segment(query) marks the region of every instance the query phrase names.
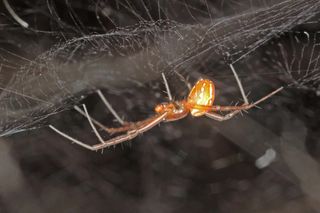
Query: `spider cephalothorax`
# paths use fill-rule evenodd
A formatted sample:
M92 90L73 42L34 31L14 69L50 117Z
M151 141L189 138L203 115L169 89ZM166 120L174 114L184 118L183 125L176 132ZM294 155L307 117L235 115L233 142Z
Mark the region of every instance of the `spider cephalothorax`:
M185 101L173 101L175 102L170 102L158 104L155 108L155 112L159 115L164 114L162 113L167 113L167 115L165 121L172 121L180 119L188 115L189 111L189 110L186 106Z

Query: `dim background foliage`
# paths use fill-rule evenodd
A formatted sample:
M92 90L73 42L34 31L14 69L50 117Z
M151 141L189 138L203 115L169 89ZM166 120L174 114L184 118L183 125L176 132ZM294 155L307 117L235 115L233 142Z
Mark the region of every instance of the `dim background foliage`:
M0 146L0 212L208 212L318 212L320 199L318 162L319 158L319 115L320 111L319 90L319 17L316 12L319 8L317 1L274 1L188 0L81 1L61 0L16 1L10 0L10 4L17 14L30 25L28 29L21 27L0 3L0 80L2 91L0 95L0 127L2 136ZM239 90L229 67L228 63L233 63L251 100L255 100L281 85L287 86L284 91L261 104L262 109L253 109L248 113L226 122L220 123L204 118L189 118L173 123L164 123L130 142L106 149L103 154L88 151L72 144L49 130L46 126L52 124L76 138L91 144L98 143L86 119L71 109L74 104L85 103L91 115L108 126L118 125L93 91L98 88L102 89L107 98L120 115L131 121L143 119L151 115L155 104L166 100L165 89L159 73L165 72L175 99L185 98L188 92L184 84L174 71L180 72L191 84L201 76L214 80L217 88L216 103L225 104L241 101ZM255 160L269 148L277 150L277 160L268 168L260 170L254 166ZM109 137L106 133L102 133L105 138Z

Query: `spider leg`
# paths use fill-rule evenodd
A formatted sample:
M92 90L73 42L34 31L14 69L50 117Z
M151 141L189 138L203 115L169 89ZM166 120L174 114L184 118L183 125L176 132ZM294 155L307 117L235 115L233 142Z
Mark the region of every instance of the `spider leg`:
M204 115L207 116L209 118L214 119L212 120L221 121L219 122L223 121L228 120L232 118L237 114L241 112L241 110L237 110L233 111L225 115L223 115L216 113L212 112L208 112Z
M155 126L163 121L167 115L167 113L165 113L161 115L156 117L150 122L143 125L136 129L128 131L126 134L120 135L109 140L105 141L105 143L104 144L100 143L93 146L93 150L98 150L111 146L121 143L126 141L131 140L136 137L140 134L149 130Z
M117 128L108 128L104 126L98 122L93 119L92 120L95 124L101 127L111 134L133 130L137 128L137 126L140 126L144 124L144 123L148 123L152 118L145 120L145 121L133 123L134 122L124 122L112 107L111 104L110 104L102 93L101 90L97 90L97 93L108 109L114 116L122 126ZM169 101L171 101L173 100L169 85L166 78L164 73L162 73L162 77L165 85ZM83 111L81 114L83 114L84 115Z
M277 89L265 96L251 104L247 105L247 109L249 109L253 107L255 107L260 103L264 101L277 93L284 89L284 87L280 87Z
M143 122L147 122L151 119L148 119L142 122L132 123L134 122L127 122L123 121L120 117L112 107L110 103L107 100L101 91L102 90L98 90L96 91L100 98L108 109L122 126L117 128L109 128L105 126L90 116L84 111L79 108L80 107L75 106L74 109L84 116L86 117L102 129L106 131L110 134L113 134L121 132L129 131L135 129L139 126L143 124ZM166 78L164 73L162 73L163 80L165 85L169 100L172 101L172 95Z
M98 121L93 118L87 113L77 106L74 106L74 109L80 113L82 115L88 119L89 117L94 124L98 126L103 130L112 135L117 133L129 131L137 128L137 126L140 126L147 122L148 122L154 118L150 118L143 121L135 122L124 122L122 126L120 127L112 128L114 127L107 127ZM117 113L112 109L111 105L107 105L110 106L114 113L111 114ZM100 92L102 96L104 95ZM108 103L107 101L106 103Z
M134 123L130 122L124 124L120 127L116 128L108 128L108 133L113 134L117 133L122 132L133 130L137 128L137 126L140 126L145 124L146 123L150 122L153 118L150 118L143 121ZM165 86L169 101L172 101L173 99L171 91L167 80L164 73L162 71L162 76Z
M101 143L104 143L104 141L94 125L92 119L91 119L86 107L84 103L83 106L83 108L84 110L89 123L95 134Z
M163 121L166 117L167 116L167 112L164 113L159 115L154 116L149 122L142 123L144 124L140 126L135 129L131 130L124 134L115 137L97 144L93 145L89 145L82 142L64 133L53 126L49 125L50 128L60 135L73 142L74 143L78 144L78 145L90 150L95 151L111 146L130 140L147 131ZM93 130L94 129L96 127L92 126Z
M102 90L98 90L96 91L100 98L107 108L113 115L121 125L124 125L125 122L124 122L112 107L110 103L107 100L101 91Z
M70 136L54 127L55 126L49 125L49 129L50 128L57 133L67 139L85 148L93 151L93 149L94 151L93 146L91 146L80 141Z
M178 72L179 71L174 70L174 72L186 86L190 91L192 88L191 84L188 82L188 77L185 78L183 75Z
M253 107L257 107L255 106L262 102L279 92L284 88L282 87L280 87L267 95L254 102L250 104L244 104L240 106L221 106L215 105L217 106L212 106L211 109L213 111L230 111L243 110L247 110Z
M172 101L173 100L172 95L170 90L169 85L166 78L164 73L162 71L162 76L166 89L169 101Z
M103 130L110 134L114 134L116 133L128 131L136 128L136 124L141 122L134 123L130 122L125 122L122 127L114 128L107 127L101 123L90 116L89 117L90 119L94 124L98 126ZM81 108L77 106L74 106L74 109L82 115L87 118L88 118L87 114Z
M90 116L89 115L90 120L96 125L100 127L102 129L109 133L111 133L111 131L109 131L113 128L109 128L105 126L101 123ZM87 118L88 118L85 112L77 106L74 106L74 109L82 115Z
M151 118L146 119L142 121L135 122L131 122L125 123L126 124L120 127L112 128L108 128L108 133L112 134L128 131L136 129L140 126L142 126L146 124L147 123L151 122L154 118L155 117L151 117Z
M230 67L236 80L241 93L243 99L245 103L245 104L249 104L247 97L245 93L240 79L235 69L234 68L233 64L229 64Z
M214 106L212 110L211 112L207 112L205 115L210 118L219 121L223 121L228 120L235 116L237 114L243 111L245 111L253 107L256 107L256 105L269 98L279 92L284 88L282 87L281 87L277 89L265 96L251 104L244 104L240 106ZM231 112L225 115L223 115L213 112L212 111L231 111Z

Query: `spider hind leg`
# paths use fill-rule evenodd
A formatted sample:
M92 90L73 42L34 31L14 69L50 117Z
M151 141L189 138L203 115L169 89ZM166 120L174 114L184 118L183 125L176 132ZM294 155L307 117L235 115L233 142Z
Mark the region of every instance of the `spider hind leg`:
M155 126L160 123L166 118L167 114L168 113L162 113L164 114L157 115L149 119L146 119L145 122L142 121L140 126L134 129L130 130L125 133L105 141L100 138L99 137L91 120L90 124L94 131L100 142L100 143L93 145L89 145L78 140L64 133L53 126L49 124L49 128L50 128L60 135L64 137L72 142L76 144L92 151L102 150L103 149L123 142L128 141L149 130ZM90 119L90 116L87 116L88 119Z

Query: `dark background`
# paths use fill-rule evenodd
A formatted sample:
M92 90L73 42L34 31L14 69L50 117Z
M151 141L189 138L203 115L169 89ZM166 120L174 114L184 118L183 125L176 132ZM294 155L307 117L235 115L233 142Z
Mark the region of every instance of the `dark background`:
M319 148L320 124L318 25L317 10L320 6L313 1L183 1L121 1L97 1L40 0L36 1L10 1L11 8L30 26L25 28L15 21L6 8L0 2L0 64L1 69L0 120L2 136L0 146L0 212L240 212L318 212L320 199ZM280 86L285 86L285 90L264 102L260 106L229 121L220 123L210 119L189 117L176 122L164 123L129 142L105 149L103 153L89 151L71 143L49 129L46 125L51 124L76 138L89 144L98 142L85 118L71 108L76 104L85 103L91 115L109 127L118 125L95 93L95 89L101 89L116 111L126 120L135 121L144 119L152 115L154 105L167 100L160 73L165 72L175 99L184 99L189 91L176 72L180 73L192 84L200 77L212 79L217 87L216 103L228 105L243 101L229 66L230 62L234 64L250 100L256 100ZM276 150L277 158L271 165L263 169L256 168L255 161L269 149ZM110 137L104 132L100 132L106 139Z

